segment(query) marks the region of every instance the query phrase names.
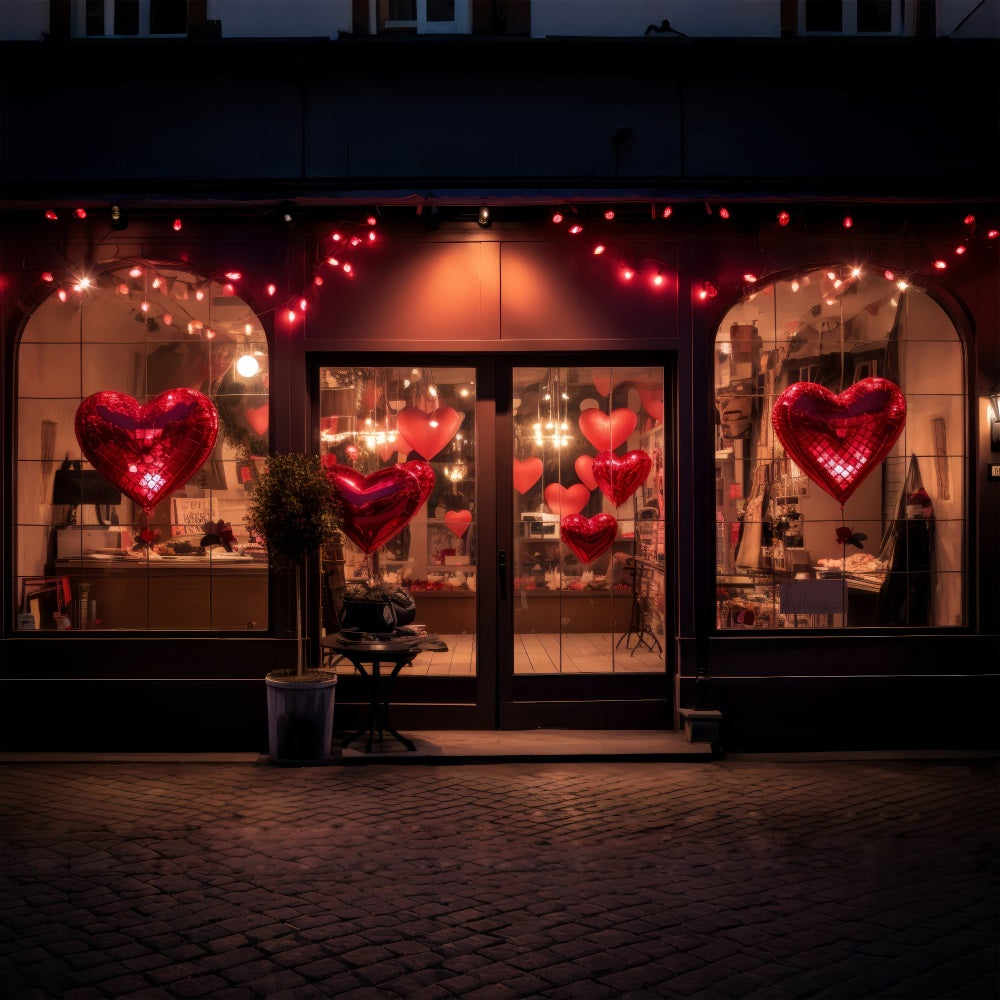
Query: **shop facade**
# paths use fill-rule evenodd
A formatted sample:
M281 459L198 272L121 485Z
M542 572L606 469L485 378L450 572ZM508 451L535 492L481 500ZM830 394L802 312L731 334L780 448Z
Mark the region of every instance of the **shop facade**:
M395 489L407 463L427 463L434 485L416 511L401 497L371 530L388 536L370 552L352 540L315 563L307 591L312 657L339 623L330 591L376 573L414 596L417 622L443 641L398 679L395 720L402 729L675 728L718 721L723 749L766 749L993 746L996 735L1000 483L991 480L991 397L998 371L996 150L954 125L955 146L907 179L894 175L900 151L871 152L863 175L794 180L811 158L763 119L751 147L701 136L691 119L740 82L699 68L750 48L706 41L665 71L661 54L623 44L599 81L572 68L584 48L524 41L524 55L550 71L553 122L586 84L592 117L628 106L632 120L594 155L582 143L568 162L559 137L517 139L530 94L516 85L501 100L493 89L510 50L480 50L481 64L451 63L447 111L412 131L380 81L406 79L423 108L443 100L442 77L419 68L452 49L414 49L378 71L364 68L372 50L334 42L250 47L259 66L269 57L267 123L275 131L252 167L215 152L197 185L183 179L187 150L164 148L155 169L114 137L115 164L91 138L80 178L59 177L42 129L4 167L18 195L5 201L3 293L6 507L3 660L5 750L256 750L266 741L263 675L294 650L294 597L242 523L254 479L270 451L303 450ZM75 417L84 400L113 391L147 404L177 386L202 392L219 416L219 437L199 472L145 512L115 490L80 446ZM794 422L806 404L835 439L840 399L850 412L852 466L824 464L816 427ZM502 143L478 135L456 145L454 123L477 86L494 95L493 125ZM354 729L365 698L348 664L327 662L338 673L337 728ZM387 115L416 148L364 138ZM213 49L215 74L237 73L249 50ZM339 142L365 151L364 177L348 175ZM72 55L104 96L114 75ZM878 130L877 114L853 121L861 145ZM333 93L349 78L357 100L334 111ZM662 110L668 83L680 106ZM304 118L288 123L293 94ZM786 403L791 427L774 418Z

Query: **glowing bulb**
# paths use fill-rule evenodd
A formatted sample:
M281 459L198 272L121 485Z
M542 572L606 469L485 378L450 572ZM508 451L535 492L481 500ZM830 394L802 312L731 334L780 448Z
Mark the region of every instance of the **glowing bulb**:
M50 209L45 211L44 216L47 220L54 221L58 220L58 214Z
M615 212L612 210L607 210L604 214L605 220L610 221L614 220L615 216Z
M886 269L884 272L884 278L889 281L893 281L895 279L895 275L892 270Z
M576 235L583 231L583 226L577 223L569 227L568 233Z
M275 284L269 283L266 287L266 291L267 295L273 297L276 293L277 288Z
M68 295L64 288L60 288L57 293L58 297L59 297L60 301L65 302L67 301Z
M671 217L673 210L671 206L665 206L660 216L664 219Z
M287 312L287 319L289 323L293 323L296 319L296 313L290 308Z
M340 232L334 232L331 237L333 241L338 242L342 241L343 237Z
M41 275L41 280L52 283L54 281L54 277L52 273L48 271L44 271Z
M337 267L341 265L337 258L331 256L327 260L327 264L333 267Z
M563 214L559 212L555 212L552 217L552 223L559 224L563 222L564 218ZM54 212L53 215L54 218Z
M260 370L260 366L256 358L248 354L239 358L236 363L236 372L243 377L248 378L254 377Z
M905 291L909 286L906 281L901 279L897 283L897 288L901 291Z
M196 301L202 301L204 298L204 292L202 289L198 289L195 294Z
M368 233L368 238L369 242L374 242L376 239L376 234L373 230Z
M318 287L324 285L324 278L320 275L316 275L313 280L314 285Z
M374 226L377 224L377 220L375 216L370 216L367 217L366 221L369 226Z
M87 218L87 213L84 208L80 207L80 208L75 209L74 213L77 218L82 220Z
M796 279L791 282L791 290L796 293L800 288L800 282Z
M947 268L947 263L942 259L936 259L933 263L934 268L939 270L943 270Z
M172 227L174 231L180 231L182 228L182 219L178 217L173 220Z
M299 299L299 307L300 311L305 312L307 309L308 304L306 299L304 297Z
M162 318L162 322L167 326L172 325L173 319L172 314L169 313L165 313Z
M851 216L846 216L843 220L843 227L848 229L853 227L853 220Z
M665 280L663 274L659 270L652 280L654 285L658 286L662 286Z
M790 221L790 215L787 211L783 211L778 214L777 219L779 225L783 227L788 225Z
M435 419L428 420L428 425L432 428L436 428L439 426L439 422Z
M150 307L148 301L144 300L141 304L140 308L142 312L148 312Z
M129 270L129 274L131 277L136 278L140 277L142 274L142 270L139 266L135 266Z
M241 272L237 271L229 271L231 272L226 272L225 277L231 281L237 282L241 280L242 276Z
M719 214L720 218L725 219L730 219L730 214L727 208L723 206L719 210Z
M605 245L601 244L597 244L593 249L593 255L600 255L605 253L606 249Z
M349 262L345 262L342 267L342 270L347 274L353 274L353 266Z
M754 283L758 280L756 275L752 273L748 272L743 275L743 280L748 283Z
M965 225L970 226L974 225L975 221L975 216L971 214L966 215L963 221Z
M954 249L955 254L960 256L965 254L967 248L963 245L959 245Z

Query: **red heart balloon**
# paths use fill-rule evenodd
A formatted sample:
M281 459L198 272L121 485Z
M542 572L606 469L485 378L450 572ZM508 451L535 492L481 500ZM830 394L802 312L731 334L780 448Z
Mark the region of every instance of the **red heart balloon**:
M613 450L625 442L637 426L638 418L634 412L626 408L614 409L609 416L595 407L584 410L579 417L579 425L582 432L589 442L598 450Z
M383 443L376 445L376 452L383 461L388 461L396 455L400 447L400 442L395 439L392 441Z
M561 537L566 544L581 560L585 564L592 562L612 545L617 535L618 525L616 518L609 514L599 513L590 518L575 513L561 519Z
M607 370L601 370L593 369L591 374L593 383L595 388L600 395L605 396L609 395L612 386L611 377Z
M590 492L583 484L575 484L567 489L557 482L545 487L544 494L545 501L554 514L562 516L579 513L587 504L590 498Z
M888 454L905 426L906 402L900 388L890 381L876 376L859 381L837 396L817 383L801 382L793 384L779 396L772 409L772 421L776 435L789 455L802 469L804 473L843 505L861 483Z
M429 414L413 406L407 406L399 412L397 420L398 431L410 447L425 459L429 460L446 446L452 439L462 423L463 416L451 407L443 406Z
M267 433L269 425L269 403L264 403L262 406L254 408L248 408L244 410L247 423L254 432L260 437L264 437Z
M460 538L465 534L472 522L472 513L468 510L463 510L459 511L446 511L444 519L450 531Z
M634 450L620 456L611 451L600 452L593 460L593 476L604 495L617 507L624 503L645 481L652 467L652 459L642 450Z
M186 387L164 391L144 406L128 395L115 391L98 392L84 399L76 411L75 422L76 437L86 458L106 480L135 502L149 515L160 501L189 480L211 454L218 434L218 413L209 399L198 391Z
M533 457L522 461L517 459L513 459L513 484L516 491L523 495L536 483L543 473L543 464L540 458Z
M597 489L597 483L594 477L593 470L594 457L589 455L579 455L574 462L574 468L579 479L589 490Z
M664 414L664 393L662 388L649 388L639 387L639 394L643 407L653 420L658 422L662 422Z
M376 471L367 476L347 466L337 465L327 468L327 474L343 506L343 531L364 553L371 553L380 548L406 526L427 500L434 487L435 473L429 464L415 460Z

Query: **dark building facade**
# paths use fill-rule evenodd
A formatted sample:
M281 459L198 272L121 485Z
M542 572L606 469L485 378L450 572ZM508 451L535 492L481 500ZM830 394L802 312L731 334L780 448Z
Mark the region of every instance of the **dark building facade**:
M267 567L241 521L255 474L270 451L303 450L390 481L408 461L428 461L436 483L421 511L393 510L377 568L415 595L419 617L449 650L400 678L394 711L401 728L718 728L718 745L731 750L995 746L1000 655L1000 445L992 442L1000 364L997 41L941 39L689 39L658 35L631 39L434 38L59 40L3 43L3 506L2 736L4 750L256 750L266 743L263 675L294 650L294 598L288 580ZM210 461L145 514L99 475L74 434L79 404L100 392L124 392L144 404L180 385L211 398L222 426ZM349 580L372 572L372 555L352 543L315 566L308 592L312 657L332 625L325 599L330 563L342 564ZM349 728L363 707L355 676L338 669L337 728ZM804 411L853 450L855 465L824 464L821 435ZM888 381L905 403L905 422L884 391Z

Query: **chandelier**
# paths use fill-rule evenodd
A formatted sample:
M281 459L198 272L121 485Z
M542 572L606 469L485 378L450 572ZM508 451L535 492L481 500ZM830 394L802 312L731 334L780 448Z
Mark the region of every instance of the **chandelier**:
M559 371L550 369L539 391L537 418L532 427L535 444L539 446L550 446L558 449L569 445L571 441L568 413L569 396L559 379Z

